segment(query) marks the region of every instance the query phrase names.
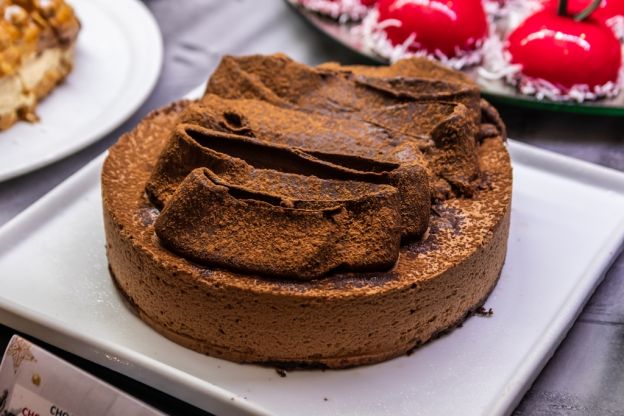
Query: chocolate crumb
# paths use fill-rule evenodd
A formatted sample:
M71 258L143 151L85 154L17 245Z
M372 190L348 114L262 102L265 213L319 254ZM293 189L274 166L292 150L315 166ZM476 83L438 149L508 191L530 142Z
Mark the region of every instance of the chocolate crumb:
M285 370L280 368L276 368L275 370L278 375L283 378L287 376L287 374Z
M475 312L475 314L480 316L489 317L493 315L494 313L492 309L492 308L487 309L483 307L479 307Z

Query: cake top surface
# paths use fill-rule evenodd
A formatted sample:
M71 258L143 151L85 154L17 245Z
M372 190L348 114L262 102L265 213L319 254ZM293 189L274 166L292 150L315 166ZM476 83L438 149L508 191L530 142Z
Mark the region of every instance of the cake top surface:
M397 261L401 244L422 239L428 229L432 205L451 199L469 199L484 185L478 159L479 142L489 136L504 136L504 128L495 111L480 99L477 87L463 75L422 59L408 59L387 67L341 66L332 62L313 68L295 62L282 55L235 58L225 57L211 78L202 99L186 107L162 152L145 187L152 204L162 210L155 224L156 234L167 249L198 263L289 279L306 280L320 278L332 272L350 271L359 272L389 270Z

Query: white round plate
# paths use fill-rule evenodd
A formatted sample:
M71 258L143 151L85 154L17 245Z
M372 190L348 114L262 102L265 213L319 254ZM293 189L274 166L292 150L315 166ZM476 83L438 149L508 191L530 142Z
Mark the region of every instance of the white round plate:
M83 25L78 38L74 69L65 82L54 90L36 109L41 121L32 124L19 122L9 129L0 133L0 182L33 170L58 160L85 147L110 132L128 118L146 99L154 87L159 76L163 57L162 37L156 21L146 7L137 0L69 0Z

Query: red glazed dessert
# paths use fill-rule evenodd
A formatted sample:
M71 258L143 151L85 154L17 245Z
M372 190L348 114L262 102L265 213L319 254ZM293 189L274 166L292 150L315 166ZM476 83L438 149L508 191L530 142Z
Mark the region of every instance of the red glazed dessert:
M448 58L452 58L477 48L479 43L488 35L488 28L486 16L480 0L463 0L450 2L438 0L380 0L378 4L379 20L381 24L392 20L395 24L387 24L384 29L392 45L404 45L407 41L407 46L410 51L416 51L423 50L435 55L441 54Z
M542 95L552 99L575 99L579 101L611 95L617 93L619 74L622 62L620 45L613 32L602 23L591 16L583 20L567 15L560 15L551 8L547 8L529 17L511 33L505 43L510 64L518 66L520 72L515 75L514 81L518 82L522 92Z
M611 28L620 39L624 36L624 0L602 0L598 6L591 14L592 18L605 24ZM568 7L568 11L575 14L581 12L591 4L591 0L569 0ZM545 1L545 8L554 11L558 8L558 1L554 0Z
M558 16L549 10L545 10L530 17L508 37L507 48L511 55L511 62L521 64L524 75L544 79L566 90L577 84L588 85L591 89L617 80L618 73L621 63L621 53L618 41L606 27L593 20L578 22L566 17Z

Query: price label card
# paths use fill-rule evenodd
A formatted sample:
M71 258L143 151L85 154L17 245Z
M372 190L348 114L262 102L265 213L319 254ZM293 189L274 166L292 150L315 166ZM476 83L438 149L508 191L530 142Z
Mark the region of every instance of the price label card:
M6 350L0 366L0 416L110 416L114 415L135 416L147 416L162 415L161 413L104 382L62 360L43 349L18 336L13 336Z

